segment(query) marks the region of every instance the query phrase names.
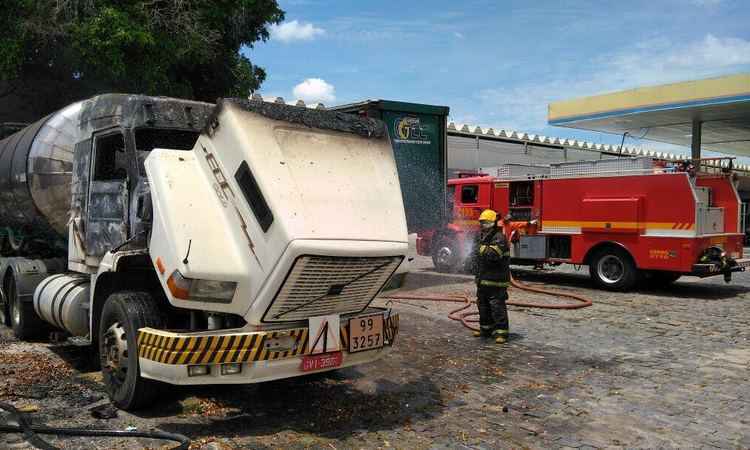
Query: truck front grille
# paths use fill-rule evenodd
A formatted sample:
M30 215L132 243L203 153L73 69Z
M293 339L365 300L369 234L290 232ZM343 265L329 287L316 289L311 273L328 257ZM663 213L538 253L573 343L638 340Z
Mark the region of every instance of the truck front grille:
M402 256L384 257L357 257L303 256L297 259L263 319L264 322L280 322L305 320L310 317L337 314L355 313L364 310L395 271L402 260Z

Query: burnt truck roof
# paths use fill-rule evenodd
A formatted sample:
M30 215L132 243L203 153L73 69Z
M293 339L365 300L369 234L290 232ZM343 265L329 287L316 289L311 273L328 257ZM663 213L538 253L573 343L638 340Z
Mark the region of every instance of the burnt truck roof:
M253 112L272 119L305 125L309 127L351 133L367 138L384 138L387 134L384 123L380 120L337 111L321 109L311 109L306 107L264 101L260 99L227 98L219 99L216 104L166 97L125 94L102 94L85 101L81 112L80 125L81 129L95 130L117 125L127 128L145 127L191 129L209 133L218 126L218 118L223 108L230 104L247 111Z
M228 98L219 100L213 113L209 119L205 133L211 135L216 128L220 126L218 118L222 110L228 105L232 105L247 111L259 114L270 119L305 125L309 127L351 133L367 138L373 138L377 139L386 137L387 133L384 123L377 119L359 116L354 114L322 109L311 109L304 106L287 105L283 103L267 102L260 99L248 99Z
M142 127L192 129L199 131L204 128L215 106L209 103L165 97L125 94L104 94L85 100L80 119L81 128L99 129L116 125L128 128Z

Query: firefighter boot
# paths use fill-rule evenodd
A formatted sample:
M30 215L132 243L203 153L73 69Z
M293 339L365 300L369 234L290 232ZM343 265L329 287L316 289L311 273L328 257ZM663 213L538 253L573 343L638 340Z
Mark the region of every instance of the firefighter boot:
M503 344L507 342L509 333L509 330L505 329L495 329L497 330L493 331L492 335L495 339L495 343L499 344Z
M473 336L476 337L491 337L492 335L492 330L491 326L480 326L480 330L477 330L473 332Z

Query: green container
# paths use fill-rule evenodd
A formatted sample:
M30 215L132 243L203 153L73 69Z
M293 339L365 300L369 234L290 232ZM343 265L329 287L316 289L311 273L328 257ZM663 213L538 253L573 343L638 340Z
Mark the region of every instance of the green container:
M394 151L406 213L407 224L409 233L438 228L444 223L445 207L447 160L446 121L449 111L449 107L381 100L369 100L363 102L335 107L331 109L380 119L386 124Z

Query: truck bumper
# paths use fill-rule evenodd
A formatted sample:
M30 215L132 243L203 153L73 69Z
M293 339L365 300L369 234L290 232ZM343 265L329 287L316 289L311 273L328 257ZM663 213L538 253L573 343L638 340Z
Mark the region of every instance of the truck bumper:
M353 353L348 352L348 321L343 318L340 331L342 360L341 364L335 367L306 372L301 371L303 358L309 354L307 343L309 337L307 328L297 328L258 332L243 332L224 330L217 332L180 333L144 328L138 331L138 348L140 369L142 377L178 385L231 384L246 384L293 377L358 365L381 359L389 353L398 333L399 319L397 314L384 313L384 347ZM195 365L208 366L208 373L197 376L189 376L188 367ZM227 364L240 367L238 373L224 374L221 367ZM353 317L374 314L371 309Z
M701 263L693 265L693 270L691 274L703 278L728 273L745 271L747 267L750 267L750 258L735 259L736 264L728 268L722 269L721 265L717 263Z

